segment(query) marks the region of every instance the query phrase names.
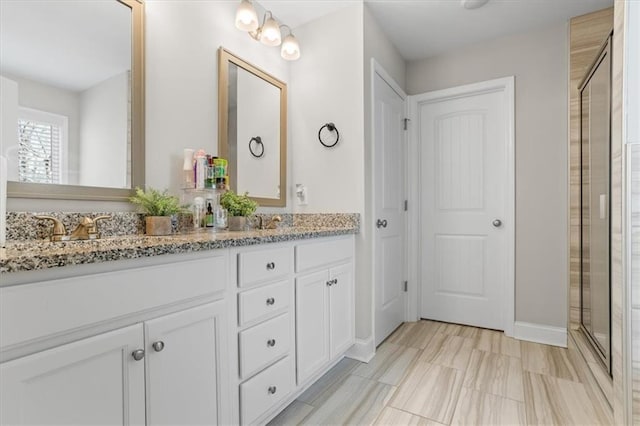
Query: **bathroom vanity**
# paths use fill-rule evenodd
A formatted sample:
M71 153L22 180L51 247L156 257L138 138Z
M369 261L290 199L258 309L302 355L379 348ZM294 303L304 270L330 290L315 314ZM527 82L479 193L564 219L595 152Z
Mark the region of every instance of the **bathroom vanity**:
M324 228L312 229L287 229L206 235L196 234L155 239L143 237L119 238L93 243L93 250L86 249L90 243L68 243L63 246L34 242L36 248L12 254L10 248L3 253L0 293L0 424L265 424L343 356L354 342L354 234L358 228Z

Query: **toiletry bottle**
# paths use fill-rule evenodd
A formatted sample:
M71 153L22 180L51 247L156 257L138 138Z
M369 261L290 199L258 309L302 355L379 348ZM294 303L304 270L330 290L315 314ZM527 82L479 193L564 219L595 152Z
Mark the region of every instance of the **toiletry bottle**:
M213 210L211 202L211 200L207 200L207 211L205 217L205 224L207 228L213 228L214 226L214 217Z
M193 163L194 159L194 149L184 149L183 175L183 188L191 189L195 187L194 178L194 167Z
M195 163L196 171L196 176L195 189L205 189L206 169L207 171L206 155L204 150L200 149L196 154L196 159Z
M205 204L204 203L204 199L201 197L195 197L194 200L193 212L193 216L194 228L198 229L202 227L203 225L205 211L204 208Z

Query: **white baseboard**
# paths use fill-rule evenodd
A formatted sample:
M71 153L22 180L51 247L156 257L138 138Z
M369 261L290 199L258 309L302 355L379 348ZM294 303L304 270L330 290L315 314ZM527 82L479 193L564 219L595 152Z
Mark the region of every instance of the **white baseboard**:
M375 346L373 336L369 337L371 338L365 339L356 339L354 344L346 353L346 357L357 360L362 362L367 363L375 356Z
M567 330L566 328L543 325L516 321L514 325L514 330L513 337L517 339L556 346L567 348Z

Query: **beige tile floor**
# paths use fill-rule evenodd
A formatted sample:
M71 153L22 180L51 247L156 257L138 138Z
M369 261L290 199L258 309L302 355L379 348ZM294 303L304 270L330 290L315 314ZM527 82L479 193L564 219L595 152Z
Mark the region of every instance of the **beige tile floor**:
M345 358L321 378L273 420L269 425L369 425L588 425L613 424L609 415L596 400L591 399L565 349L511 339L496 331L423 320L415 323L405 323L379 347L375 357L367 364Z

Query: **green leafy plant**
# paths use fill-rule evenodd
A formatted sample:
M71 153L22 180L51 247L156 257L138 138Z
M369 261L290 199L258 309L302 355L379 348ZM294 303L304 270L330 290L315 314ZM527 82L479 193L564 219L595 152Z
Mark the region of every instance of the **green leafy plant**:
M244 216L246 217L252 215L256 211L258 204L249 198L247 192L243 195L237 195L232 191L228 191L221 196L220 205L227 210L230 216Z
M170 216L176 214L185 212L186 208L180 205L178 197L169 194L167 189L162 192L152 188L148 188L146 192L138 187L135 191L135 195L129 198L130 202L137 205L141 211L149 216Z

